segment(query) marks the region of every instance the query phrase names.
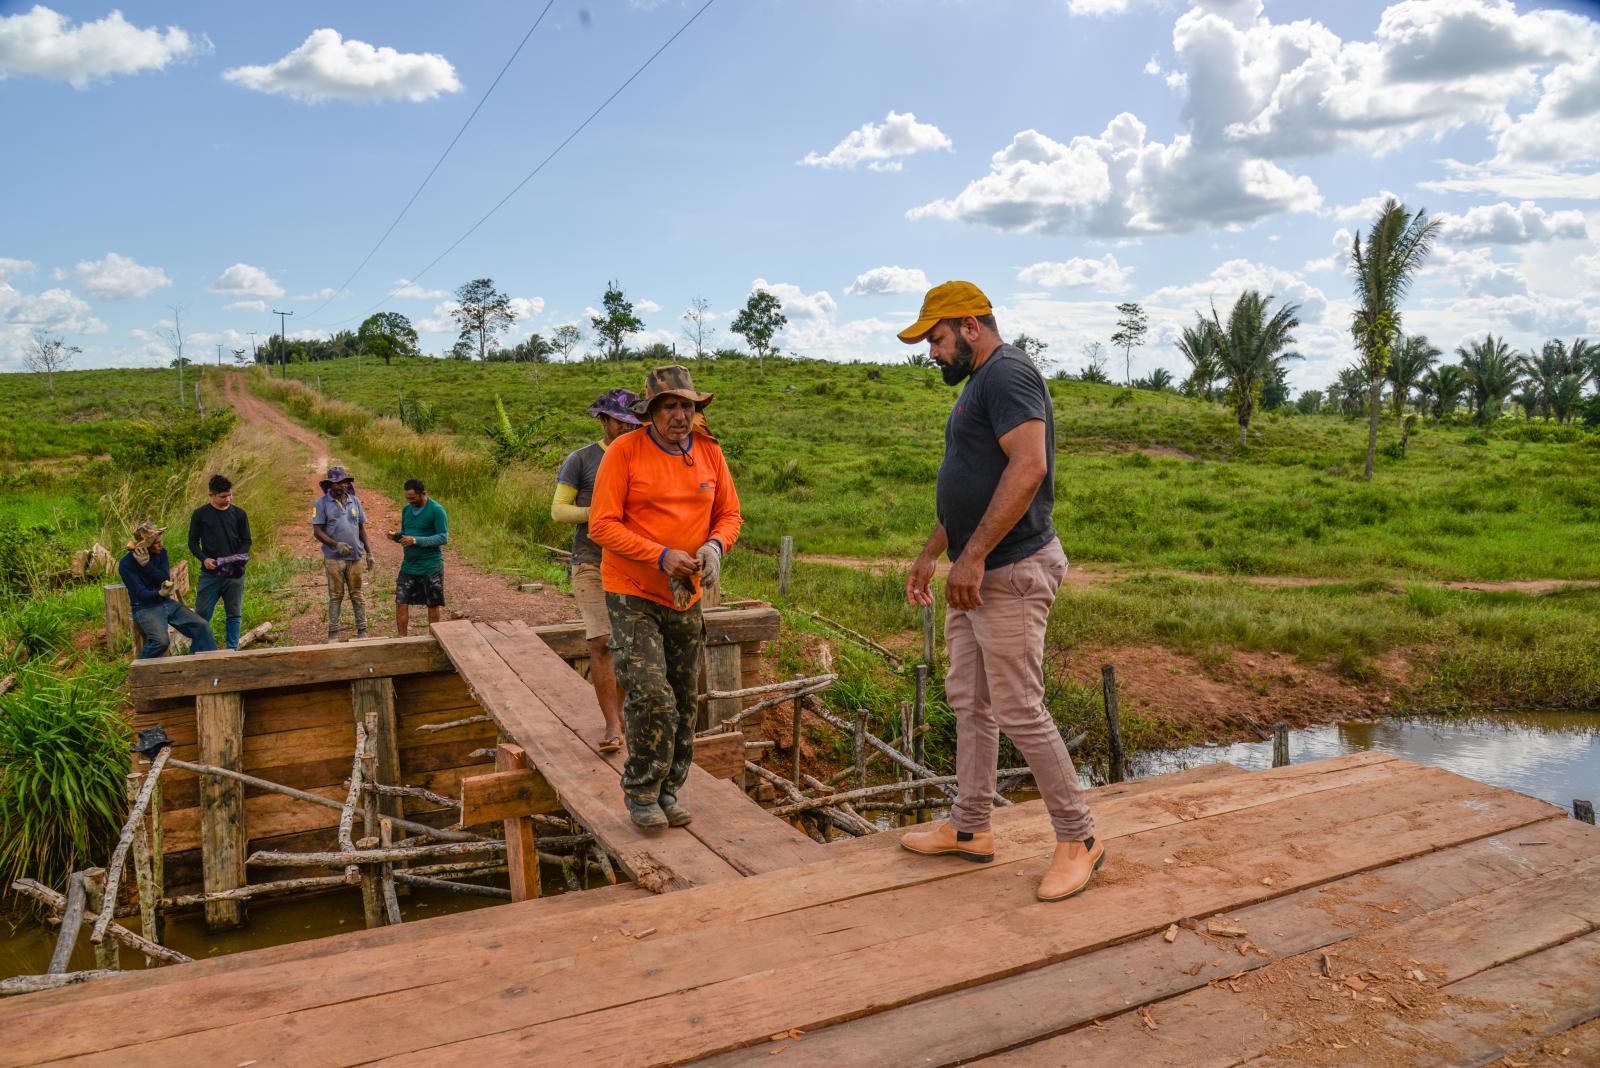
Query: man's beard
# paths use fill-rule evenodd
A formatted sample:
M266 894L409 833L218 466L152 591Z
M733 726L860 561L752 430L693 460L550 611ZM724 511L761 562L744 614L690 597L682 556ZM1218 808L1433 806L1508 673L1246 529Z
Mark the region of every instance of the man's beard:
M957 335L954 340L955 356L952 362L946 365L941 365L941 374L946 385L957 386L971 374L972 368L973 349L965 339Z

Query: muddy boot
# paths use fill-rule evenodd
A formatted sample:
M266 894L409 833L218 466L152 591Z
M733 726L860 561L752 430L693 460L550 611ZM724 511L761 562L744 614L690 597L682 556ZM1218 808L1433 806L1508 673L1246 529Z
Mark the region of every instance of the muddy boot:
M1051 865L1042 880L1037 892L1040 901L1058 901L1073 896L1086 888L1093 875L1103 864L1105 855L1104 844L1091 837L1083 841L1067 841L1058 843Z
M984 863L992 861L994 856L993 836L991 831L971 832L959 832L949 820L944 820L927 830L910 832L902 836L900 843L907 850L926 856L954 855L973 862Z
M330 598L328 605L328 642L338 642L340 631L340 618L342 607L342 599L336 599Z
M670 794L661 794L659 802L659 806L665 817L670 827L685 827L692 821L692 815L689 810L678 804L676 797Z
M367 637L367 623L364 599L356 595L352 600L353 613L355 618L356 634L356 639L363 639Z
M659 804L638 802L630 797L625 797L627 809L632 820L637 826L646 829L663 829L669 825L668 819Z

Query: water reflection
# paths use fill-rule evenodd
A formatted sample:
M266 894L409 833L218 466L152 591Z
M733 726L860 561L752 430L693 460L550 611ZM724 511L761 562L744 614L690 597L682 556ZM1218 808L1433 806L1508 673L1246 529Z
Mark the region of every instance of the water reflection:
M1336 756L1358 751L1376 750L1518 791L1569 809L1574 798L1600 799L1600 713L1508 712L1470 715L1397 717L1308 728L1291 732L1290 753L1293 762ZM1224 760L1252 770L1271 766L1271 741L1142 753L1133 763L1140 777Z

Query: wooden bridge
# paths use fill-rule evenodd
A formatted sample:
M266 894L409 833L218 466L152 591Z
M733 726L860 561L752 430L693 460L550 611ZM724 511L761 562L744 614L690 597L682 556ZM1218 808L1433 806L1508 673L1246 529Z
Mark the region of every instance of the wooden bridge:
M1090 792L1109 861L1089 891L1065 903L1039 904L1033 889L1054 845L1039 801L996 811L997 860L989 866L906 854L894 831L822 847L761 810L736 787L697 771L686 794L697 815L691 828L644 835L625 820L615 768L588 745L599 718L589 689L531 629L460 622L435 627L437 643L477 701L523 749L573 815L659 894L624 884L99 980L0 1003L0 1064L290 1066L540 1064L1112 1065L1489 1064L1508 1056L1520 1063L1600 1064L1600 833L1541 801L1375 753L1247 773L1222 764Z

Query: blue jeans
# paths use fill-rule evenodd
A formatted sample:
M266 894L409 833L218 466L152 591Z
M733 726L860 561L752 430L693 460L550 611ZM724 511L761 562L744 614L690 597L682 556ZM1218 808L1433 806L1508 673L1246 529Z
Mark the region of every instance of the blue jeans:
M174 628L189 639L192 652L214 651L217 646L208 624L192 610L175 600L169 599L162 604L133 611L133 617L146 638L138 659L166 656L169 644L168 627Z
M226 647L231 650L236 649L239 642L242 618L242 599L244 584L244 576L232 577L219 576L216 572L202 569L197 582L194 612L209 625L220 597L225 609L225 635Z

